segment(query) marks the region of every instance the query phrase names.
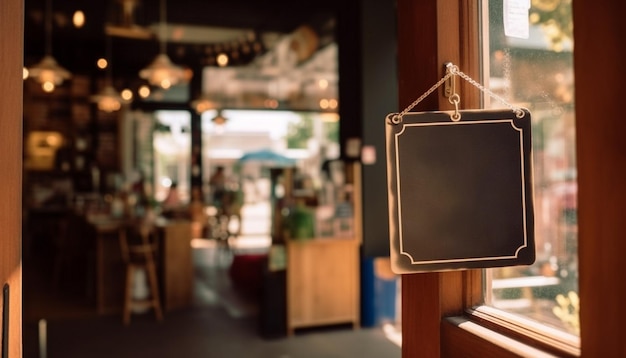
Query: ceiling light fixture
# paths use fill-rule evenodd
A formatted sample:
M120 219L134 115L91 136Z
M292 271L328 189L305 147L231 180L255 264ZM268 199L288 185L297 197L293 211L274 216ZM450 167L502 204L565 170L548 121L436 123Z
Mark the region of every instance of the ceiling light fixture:
M212 122L216 125L220 126L226 123L228 119L228 118L223 115L221 109L218 109L217 112L216 116L211 119Z
M166 31L166 9L165 0L161 0L159 32L160 42L160 52L152 62L145 68L140 71L139 75L142 79L146 79L151 85L158 86L164 89L167 89L174 85L186 82L187 78L185 71L182 67L175 65L170 59L166 53L166 40L167 36Z
M203 94L197 99L192 101L191 103L191 107L195 109L195 111L199 114L201 114L209 110L215 109L218 107L218 103L209 96L207 94Z
M34 78L37 82L41 84L43 90L48 93L53 92L55 88L63 83L62 82L71 78L71 73L57 63L56 59L52 55L51 47L52 47L51 35L52 31L52 7L51 0L46 0L45 23L45 55L42 60L29 69L29 77Z
M97 94L92 96L92 101L96 102L99 110L109 113L114 112L120 110L122 105L123 99L111 84L106 84L104 88Z
M138 92L139 96L144 99L149 97L151 92L150 87L146 85L143 85L139 87Z
M83 11L79 10L78 10L76 11L75 11L72 17L72 22L76 28L81 28L84 26L85 22L85 16Z
M122 7L123 11L123 17L122 24L126 27L130 27L134 26L134 14L135 10L139 4L139 0L120 0L117 2L121 2Z
M199 114L202 114L207 111L212 110L217 110L217 115L212 120L213 123L222 124L226 122L226 118L222 116L220 108L226 106L226 95L223 86L223 76L214 76L208 75L209 72L205 71L203 75L203 82L210 82L218 84L220 89L217 91L208 91L208 89L203 89L198 98L190 102L190 106Z
M106 74L105 85L99 93L91 97L92 101L96 103L99 110L109 113L117 111L121 109L121 105L129 102L123 98L113 86L112 74L111 41L110 37L106 35L106 57L104 62L105 64Z
M217 57L217 63L219 67L223 67L227 66L229 62L229 58L227 54L223 53L219 53Z
M131 101L133 97L133 92L129 89L127 88L123 90L122 91L120 94L123 99L123 100L127 101Z

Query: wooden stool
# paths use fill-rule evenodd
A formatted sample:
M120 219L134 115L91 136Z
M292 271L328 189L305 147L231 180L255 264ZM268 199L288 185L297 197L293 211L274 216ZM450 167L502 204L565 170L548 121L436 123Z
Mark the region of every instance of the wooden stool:
M126 264L126 276L125 297L123 311L123 321L126 325L130 323L131 311L133 307L138 307L153 308L158 321L163 319L162 309L161 305L159 292L155 258L155 253L157 249L157 241L153 232L151 225L145 224L139 224L139 226L129 227L120 231L120 243L122 256ZM134 281L134 275L137 270L145 270L150 290L150 295L147 299L139 300L134 299L132 290Z

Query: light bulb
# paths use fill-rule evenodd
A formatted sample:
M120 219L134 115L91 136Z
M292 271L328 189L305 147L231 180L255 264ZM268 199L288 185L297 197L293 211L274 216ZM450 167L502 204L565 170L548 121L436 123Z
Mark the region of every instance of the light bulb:
M73 23L76 28L80 28L84 25L85 21L85 16L84 14L81 10L77 10L73 15Z
M105 58L101 58L97 60L97 67L101 69L105 69L108 65L108 63L106 59Z
M125 101L129 101L132 100L133 96L133 94L131 90L129 89L125 89L121 92L121 96Z
M220 53L217 57L217 62L218 66L223 67L225 67L227 64L228 66L229 59L227 55L223 53Z
M150 92L151 92L149 87L145 85L144 85L140 87L138 91L139 96L143 98L147 98L150 94Z
M55 87L54 83L50 81L46 81L42 83L42 87L43 91L49 93L54 91Z

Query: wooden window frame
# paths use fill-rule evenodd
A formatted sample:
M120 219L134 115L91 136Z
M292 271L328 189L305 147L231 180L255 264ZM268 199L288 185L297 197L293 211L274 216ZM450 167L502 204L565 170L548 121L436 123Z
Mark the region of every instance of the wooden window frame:
M593 357L626 356L626 343L623 323L626 318L626 286L619 270L626 247L622 232L624 198L626 193L626 168L623 164L623 142L617 133L626 133L626 122L615 113L620 102L617 78L626 78L625 67L620 64L619 47L608 44L619 44L624 35L624 28L619 17L626 9L625 3L600 6L591 2L573 1L575 49L574 57L577 142L579 248L579 292L581 303L580 320L581 324L580 347L556 335L546 334L531 325L520 325L487 309L474 309L482 300L482 270L475 270L402 275L402 357L522 357L526 356ZM405 108L443 75L443 63L451 61L473 78L480 78L480 32L478 26L479 0L397 0L399 109ZM460 88L462 108L475 108L479 105L480 93L463 83ZM428 96L414 110L450 109L449 102L440 94Z

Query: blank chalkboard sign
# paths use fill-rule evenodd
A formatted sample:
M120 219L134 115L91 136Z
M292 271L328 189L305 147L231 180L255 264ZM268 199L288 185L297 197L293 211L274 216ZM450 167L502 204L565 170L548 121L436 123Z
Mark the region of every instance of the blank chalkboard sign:
M533 264L535 257L532 183L531 121L529 112L525 110L523 118L517 118L513 111L500 110L460 111L460 120L452 121L451 112L431 112L407 113L399 120L391 113L386 121L387 166L390 230L390 253L393 271L400 274L404 273L524 265Z

